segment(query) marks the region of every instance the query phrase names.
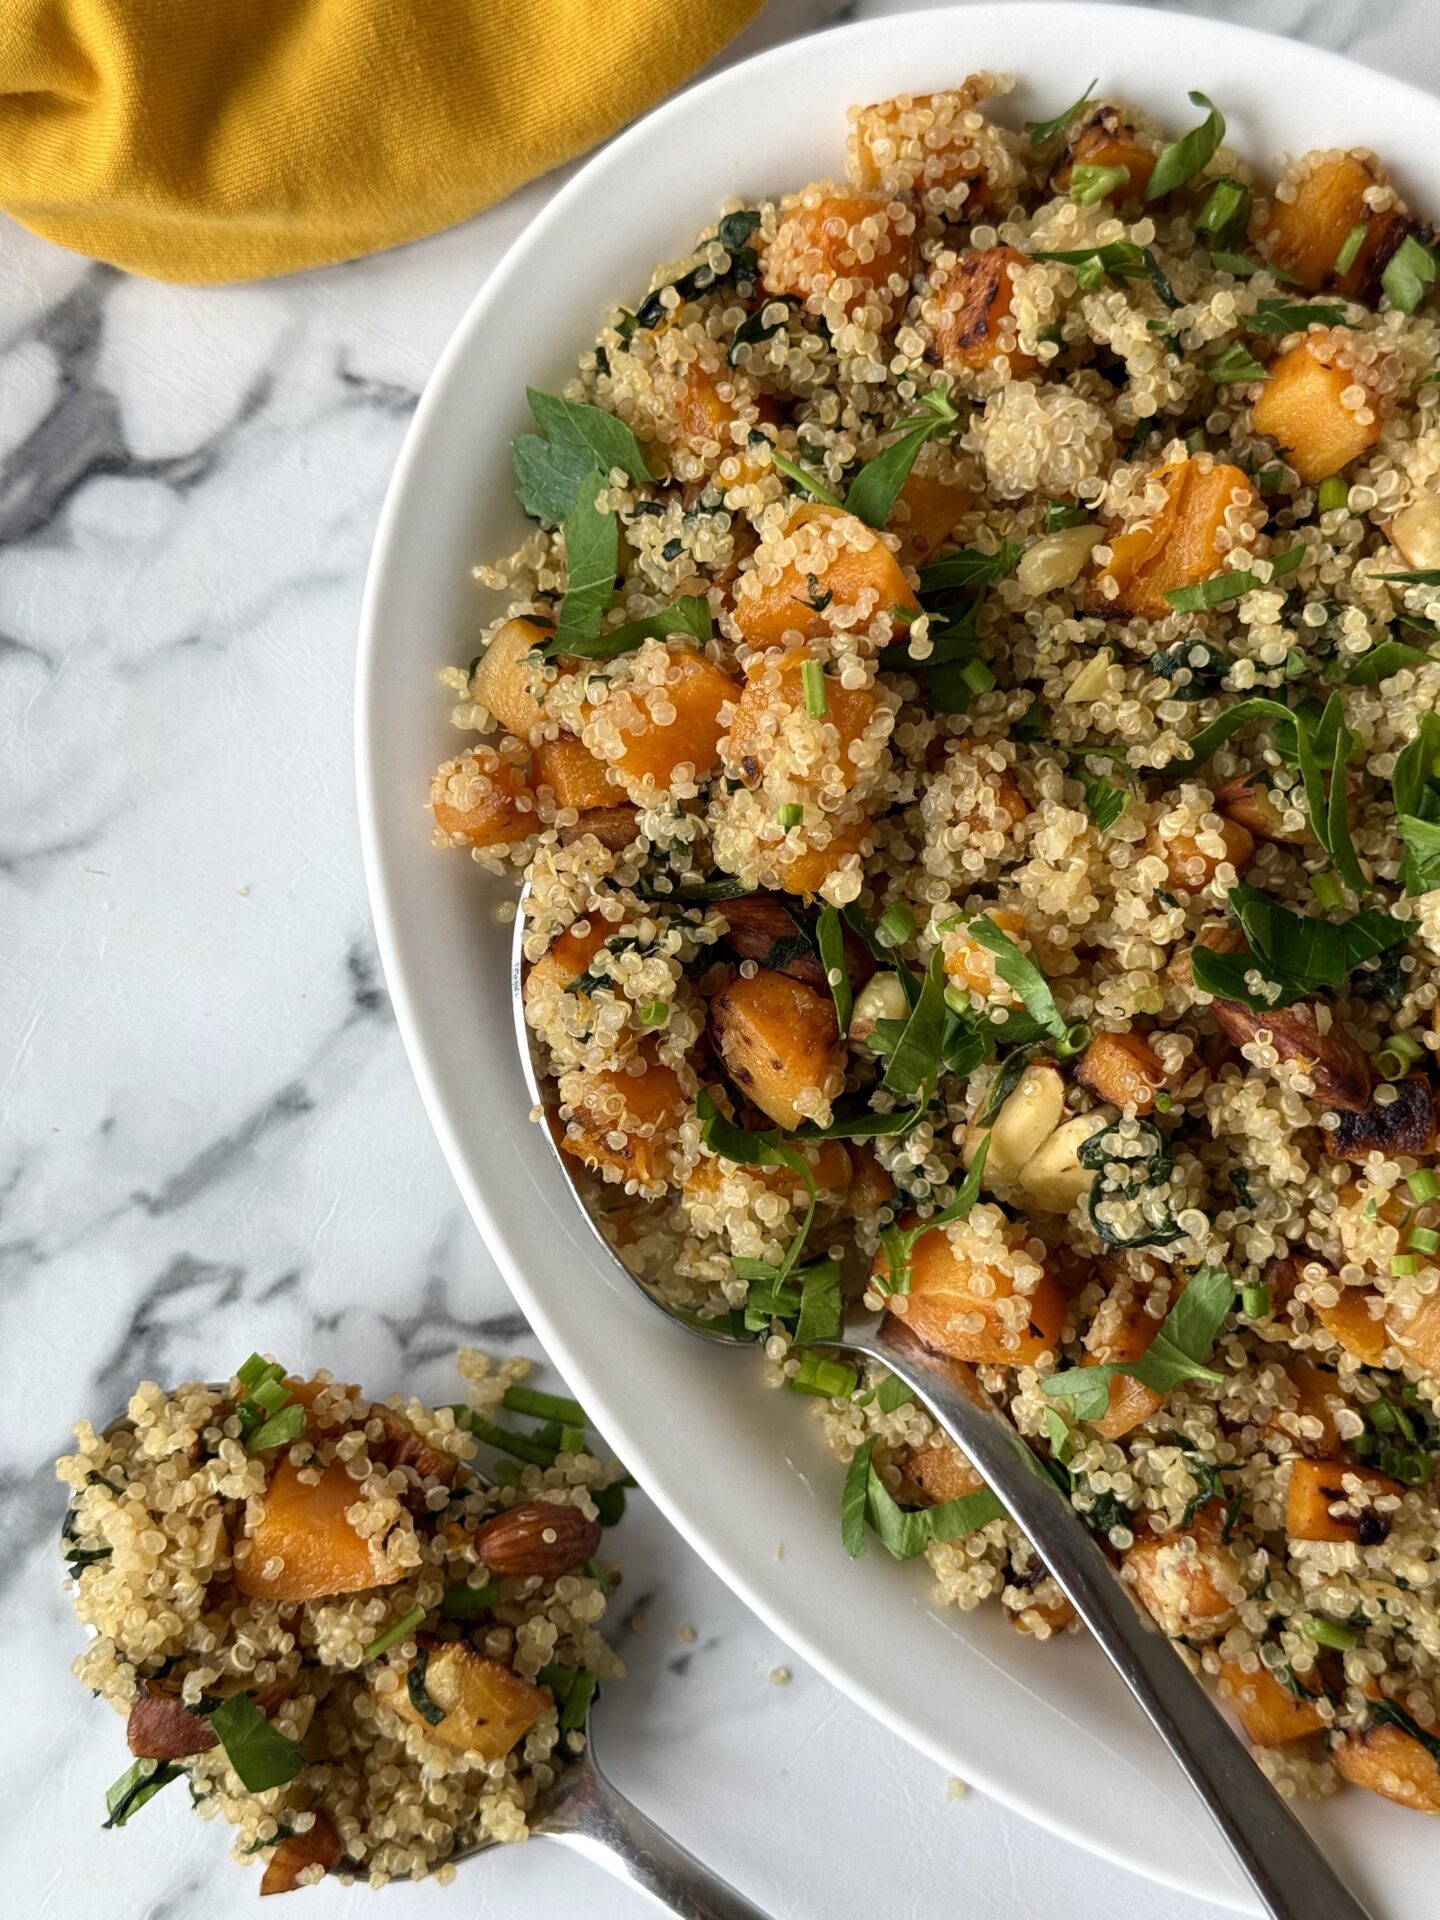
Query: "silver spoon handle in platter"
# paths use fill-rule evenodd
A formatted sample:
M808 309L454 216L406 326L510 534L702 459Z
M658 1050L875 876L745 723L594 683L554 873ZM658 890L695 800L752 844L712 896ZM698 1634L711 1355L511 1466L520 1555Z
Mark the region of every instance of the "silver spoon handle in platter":
M681 1920L769 1920L763 1912L669 1836L620 1793L601 1772L588 1745L579 1776L565 1798L544 1821L540 1831L574 1847L641 1890Z
M1000 1412L954 1363L928 1351L886 1317L854 1340L847 1326L846 1343L880 1359L919 1395L1005 1505L1135 1696L1191 1781L1274 1920L1371 1920L1277 1793L1265 1782L1218 1709L1164 1636L1127 1594L1100 1546L1061 1489Z

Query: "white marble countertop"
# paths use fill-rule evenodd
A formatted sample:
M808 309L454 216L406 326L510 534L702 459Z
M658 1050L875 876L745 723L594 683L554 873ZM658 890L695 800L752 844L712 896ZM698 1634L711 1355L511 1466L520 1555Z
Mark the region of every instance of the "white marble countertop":
M450 1397L455 1344L537 1351L452 1188L419 1106L379 981L357 850L350 741L352 664L363 572L383 490L420 386L477 285L564 176L552 176L453 232L374 260L258 286L196 292L133 281L0 224L0 1355L7 1736L0 1743L0 1839L10 1911L48 1920L249 1914L258 1884L227 1862L225 1833L164 1798L124 1833L101 1835L104 1788L127 1764L121 1727L67 1673L79 1642L53 1546L62 1503L49 1467L76 1416L113 1409L135 1379L203 1376L259 1347L369 1383ZM598 1723L617 1781L774 1914L964 1915L966 1920L1217 1920L1218 1910L1150 1886L975 1795L951 1799L943 1777L789 1656L638 1498L620 1534L628 1684L610 1690ZM463 1868L459 1890L391 1889L386 1914L561 1912L630 1920L654 1909L562 1849L540 1843ZM1427 0L1211 0L1202 8L1341 49L1413 81L1440 82L1440 48ZM746 53L838 16L826 0L776 0L734 51ZM314 1920L364 1898L330 1884L305 1897ZM837 17L901 10L868 0Z

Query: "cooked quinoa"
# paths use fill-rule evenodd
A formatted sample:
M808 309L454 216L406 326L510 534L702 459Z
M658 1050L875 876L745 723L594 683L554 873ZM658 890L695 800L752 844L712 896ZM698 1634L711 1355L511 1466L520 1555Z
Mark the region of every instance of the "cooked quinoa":
M989 1598L1040 1637L1072 1624L1069 1606L968 1463L882 1371L825 1356L838 1327L837 1253L860 1248L872 1298L980 1376L1106 1540L1140 1600L1227 1698L1282 1791L1328 1791L1343 1776L1412 1806L1440 1811L1440 1564L1433 1479L1440 1429L1440 1174L1435 1173L1440 1012L1440 411L1432 238L1368 151L1316 150L1268 172L1226 145L1220 113L1173 140L1141 109L1099 97L1021 133L992 111L1012 82L979 74L956 90L854 109L843 178L728 209L632 308L612 308L562 396L531 398L541 432L515 443L518 490L536 531L479 575L505 602L469 667L445 675L468 746L434 776L435 842L526 880L526 1000L558 1142L590 1179L624 1255L671 1303L754 1332L771 1384L805 1392L857 1495L846 1545L927 1555L943 1598L966 1610Z
M123 1824L153 1791L183 1777L196 1810L235 1827L234 1857L265 1862L264 1894L287 1891L335 1872L380 1886L393 1879L452 1874L451 1855L476 1841L525 1839L529 1812L584 1743L583 1712L598 1680L624 1671L598 1629L616 1573L593 1558L600 1536L598 1501L612 1508L624 1470L585 1451L583 1433L542 1427L538 1436L497 1431L529 1363L461 1351L467 1402L435 1410L399 1396L377 1403L324 1373L300 1383L258 1358L226 1385L139 1386L112 1431L77 1426L78 1451L56 1465L72 1496L64 1534L78 1616L94 1635L73 1671L125 1717L134 1766L110 1790L110 1824ZM479 1477L473 1428L536 1459L502 1461L503 1485Z

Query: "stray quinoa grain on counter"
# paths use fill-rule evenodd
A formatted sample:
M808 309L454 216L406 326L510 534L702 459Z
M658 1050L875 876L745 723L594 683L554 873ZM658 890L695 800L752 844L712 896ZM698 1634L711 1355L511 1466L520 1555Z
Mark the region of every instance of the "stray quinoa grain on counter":
M514 442L518 496L536 528L517 553L479 571L506 603L471 664L446 675L469 746L434 775L435 843L526 879L526 997L560 1146L594 1186L626 1259L674 1304L752 1331L772 1383L806 1395L846 1474L844 1544L927 1557L943 1597L966 1609L989 1599L1042 1639L1071 1623L1065 1600L972 1468L886 1373L826 1354L841 1325L840 1250L860 1246L875 1300L981 1377L1109 1545L1140 1602L1218 1686L1284 1792L1358 1783L1411 1807L1440 1811L1440 1169L1440 377L1432 232L1373 153L1320 148L1267 171L1227 145L1223 112L1202 93L1180 135L1103 93L1019 130L993 109L1012 83L978 74L958 88L855 108L843 177L735 206L603 324L562 395L530 394L536 429Z

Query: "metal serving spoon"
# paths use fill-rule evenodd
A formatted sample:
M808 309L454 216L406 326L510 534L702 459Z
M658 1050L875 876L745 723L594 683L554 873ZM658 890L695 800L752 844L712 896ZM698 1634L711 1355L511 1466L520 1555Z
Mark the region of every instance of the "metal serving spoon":
M971 1462L1033 1544L1067 1598L1139 1702L1198 1793L1273 1920L1371 1920L1283 1800L1270 1788L1205 1688L1197 1682L1148 1614L1134 1602L1086 1522L968 1368L926 1348L898 1319L854 1301L847 1310L840 1338L826 1344L853 1357L879 1360L912 1389ZM601 1247L649 1303L690 1334L753 1352L753 1340L678 1314L627 1266L605 1234L549 1130L544 1129L556 1163ZM544 1105L524 1006L523 901L512 946L512 999L521 1065L533 1104ZM846 1272L855 1294L863 1290L863 1273Z
M681 1920L770 1920L768 1916L656 1825L614 1786L595 1759L591 1710L587 1709L582 1753L551 1756L557 1777L526 1814L531 1837L553 1837L598 1862L617 1878L632 1884ZM439 1864L455 1864L506 1844L490 1836L468 1841ZM105 1439L131 1423L123 1413L104 1428ZM483 1485L490 1484L472 1463L467 1470Z

